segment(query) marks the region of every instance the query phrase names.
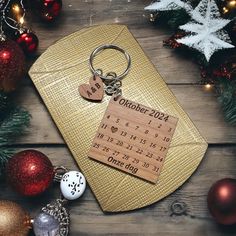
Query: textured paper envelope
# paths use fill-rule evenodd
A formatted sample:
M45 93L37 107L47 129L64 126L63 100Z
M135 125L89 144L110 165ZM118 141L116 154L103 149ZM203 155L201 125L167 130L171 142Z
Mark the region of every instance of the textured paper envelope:
M91 188L104 211L126 211L142 207L158 201L174 191L187 180L198 166L207 148L207 144L180 105L139 45L127 28L121 25L104 25L87 28L63 38L47 49L31 68L29 74L42 97L49 111L65 140L80 168L85 175ZM110 98L106 95L102 103L92 103L81 98L78 91L78 86L83 83L88 83L91 73L89 69L88 59L92 51L98 46L110 43L115 44L123 48L132 56L132 67L128 75L123 79L123 93L124 97L169 114L179 118L178 124L159 179L155 185L88 158L87 154L104 113ZM114 71L119 74L127 65L122 55L113 50L106 50L95 58L95 68L102 68L104 72Z

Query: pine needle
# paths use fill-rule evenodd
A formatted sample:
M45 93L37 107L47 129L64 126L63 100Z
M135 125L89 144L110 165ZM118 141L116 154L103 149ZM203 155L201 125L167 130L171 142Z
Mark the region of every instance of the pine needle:
M218 88L219 95L218 99L222 106L223 112L224 110L225 120L231 124L236 124L236 85L231 80L230 82L224 79L224 80L221 81Z
M8 162L9 158L11 158L15 152L15 150L10 148L2 147L0 147L0 179L2 178L5 172L6 163Z
M29 125L31 116L30 115L24 108L17 106L15 106L8 96L2 92L0 92L0 177L3 176L4 172L5 166L9 158L14 154L15 150L11 148L9 148L9 146L18 136L22 135L25 130Z
M1 92L0 93L0 114L4 112L5 109L6 111L6 109L9 104L9 99L7 95L5 93Z
M13 107L12 110L11 110L8 112L0 125L0 146L7 144L13 140L18 136L22 134L25 128L29 126L30 119L30 115L29 114L26 110L20 107Z

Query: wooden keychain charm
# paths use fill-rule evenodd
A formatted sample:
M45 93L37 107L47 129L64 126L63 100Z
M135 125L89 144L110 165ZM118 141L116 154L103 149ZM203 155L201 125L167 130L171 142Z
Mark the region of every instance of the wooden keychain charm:
M79 92L82 97L88 100L93 101L100 101L103 99L104 93L104 88L102 79L98 76L100 75L95 75L89 79L89 84L83 84L79 86Z
M81 96L87 100L96 102L97 101L101 101L103 98L104 94L104 89L107 95L111 95L115 94L118 95L118 92L121 91L120 88L122 86L121 79L127 75L131 65L131 59L128 53L127 53L121 48L115 45L107 44L99 47L94 50L90 56L89 63L90 69L93 75L90 79L88 84L81 84L79 87L79 92ZM115 72L110 72L105 75L103 75L103 73L101 69L97 69L95 70L93 66L93 60L95 56L103 50L105 50L106 49L114 49L119 51L123 53L125 56L128 64L126 70L119 76L117 76ZM105 89L104 88L104 84L105 85Z

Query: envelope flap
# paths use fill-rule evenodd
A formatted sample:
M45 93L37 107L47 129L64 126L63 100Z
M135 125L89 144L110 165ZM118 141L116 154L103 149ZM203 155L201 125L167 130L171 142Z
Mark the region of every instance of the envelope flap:
M88 63L88 58L91 53L91 49L96 45L99 46L99 42L103 41L103 44L111 44L122 34L123 30L127 30L127 26L110 25L110 27L100 27L98 32L93 36L93 28L81 30L61 39L55 44L51 46L42 54L34 65L30 68L30 73L38 73L55 72L69 69L84 62ZM113 32L111 34L107 34L107 29L111 27ZM44 59L47 58L47 60Z
M186 181L197 167L202 159L207 148L207 144L189 118L178 103L176 99L125 25L103 25L84 29L62 39L47 49L35 63L30 70L29 74L43 99L47 107L79 166L85 175L91 187L103 210L110 211L125 211L145 206L161 199L171 193ZM110 98L108 95L101 103L92 103L80 98L78 91L78 86L83 83L87 83L91 75L88 62L91 52L98 46L109 43L116 44L123 48L131 55L132 65L130 72L123 80L123 96L142 104L175 116L179 118L178 124L159 180L156 185L147 182L92 160L86 156ZM114 50L107 50L97 56L94 62L97 68L102 68L105 72L114 71L120 74L126 66L126 60Z

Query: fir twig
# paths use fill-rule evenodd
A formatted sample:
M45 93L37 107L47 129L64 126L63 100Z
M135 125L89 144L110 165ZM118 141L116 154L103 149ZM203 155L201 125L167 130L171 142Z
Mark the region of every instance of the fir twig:
M0 179L3 176L6 164L9 159L10 158L11 158L15 151L15 150L11 148L1 147L0 148Z
M0 93L0 114L2 114L7 107L9 103L9 98L8 97L5 93L1 92Z
M5 167L5 166L8 160L13 154L16 151L8 146L8 145L20 135L24 132L25 128L29 126L30 120L30 115L25 109L18 106L15 106L10 100L9 96L5 94L2 92L0 92L0 175L1 177L4 171Z
M164 11L158 12L159 16L163 22L167 23L172 29L176 29L181 25L185 24L190 20L190 16L188 15L184 9L178 9L180 10Z
M223 112L224 110L225 120L231 124L236 124L236 95L235 97L236 91L236 85L234 82L230 81L230 82L224 79L225 80L220 81L220 83L218 87L219 96L218 99L222 106Z
M7 144L17 137L17 136L21 135L26 127L28 127L30 120L30 116L28 112L24 109L20 107L13 107L5 117L0 125L0 146Z

